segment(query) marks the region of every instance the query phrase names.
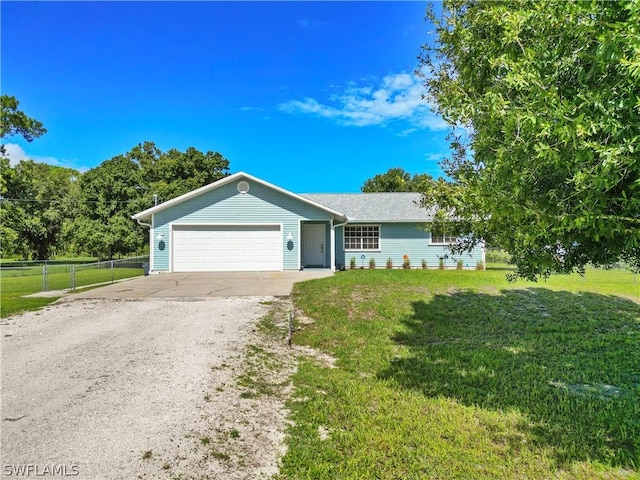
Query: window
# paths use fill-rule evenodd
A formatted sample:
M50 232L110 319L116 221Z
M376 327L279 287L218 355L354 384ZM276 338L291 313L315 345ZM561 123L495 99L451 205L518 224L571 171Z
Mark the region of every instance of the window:
M456 243L456 237L443 231L440 229L435 228L431 233L431 244L452 244Z
M344 242L345 250L379 250L379 226L367 225L363 225L361 226L345 226L344 233Z

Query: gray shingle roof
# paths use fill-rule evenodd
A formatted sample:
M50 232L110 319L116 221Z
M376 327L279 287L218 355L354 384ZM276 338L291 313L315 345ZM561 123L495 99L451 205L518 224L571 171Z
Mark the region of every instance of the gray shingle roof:
M432 220L432 213L419 206L421 193L394 193L366 193L344 194L302 194L301 196L332 209L346 214L351 222L426 222Z

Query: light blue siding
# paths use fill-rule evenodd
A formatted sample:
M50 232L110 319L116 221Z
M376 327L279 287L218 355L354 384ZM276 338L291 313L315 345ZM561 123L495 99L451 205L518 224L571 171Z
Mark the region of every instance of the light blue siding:
M382 223L380 227L380 251L360 250L344 250L344 227L336 228L336 264L341 264L349 268L351 258L355 256L357 268L363 265L368 269L370 258L374 259L377 268L386 268L387 259L391 258L394 268L402 268L404 254L409 257L411 268L420 268L423 259L427 261L427 268L438 268L440 258L444 258L445 268L455 268L458 259L462 259L466 269L475 269L478 263L483 260L483 252L481 247L475 248L472 252L454 256L450 253L445 245L430 245L431 232L425 231L424 224L414 223ZM364 261L360 258L363 254L365 257Z
M237 184L241 179L187 200L154 214L152 238L154 271L170 271L170 254L171 246L170 224L282 224L283 270L295 270L299 268L301 234L300 230L300 221L330 221L331 216L328 212L255 182L249 182L251 187L248 193L242 194L237 191ZM287 238L289 232L293 236L293 248L289 248ZM161 231L164 235L164 242L159 242L156 238ZM329 223L327 223L327 246L329 243Z

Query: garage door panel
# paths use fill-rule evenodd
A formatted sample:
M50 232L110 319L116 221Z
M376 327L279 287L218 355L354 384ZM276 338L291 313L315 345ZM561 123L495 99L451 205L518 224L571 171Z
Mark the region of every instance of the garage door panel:
M173 271L179 272L196 271L257 271L282 270L282 242L281 227L277 225L261 225L239 226L224 225L208 226L185 226L173 225Z

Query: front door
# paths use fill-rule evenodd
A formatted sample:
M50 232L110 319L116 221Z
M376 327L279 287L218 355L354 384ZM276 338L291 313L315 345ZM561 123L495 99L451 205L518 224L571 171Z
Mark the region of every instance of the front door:
M303 244L304 256L303 260L304 266L319 266L324 267L325 263L325 243L326 239L325 230L325 224L305 224L303 230Z

